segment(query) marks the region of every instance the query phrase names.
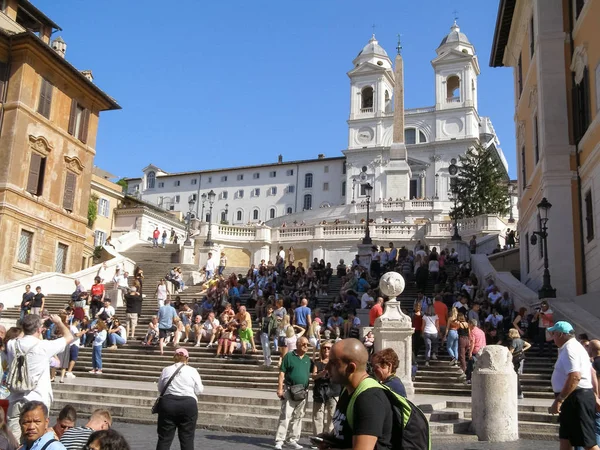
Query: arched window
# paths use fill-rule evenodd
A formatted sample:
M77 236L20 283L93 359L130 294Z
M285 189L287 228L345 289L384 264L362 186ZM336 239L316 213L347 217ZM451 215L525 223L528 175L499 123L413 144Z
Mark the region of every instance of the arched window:
M456 102L460 102L460 79L457 75L453 75L448 77L446 81L447 91L447 102L451 103Z
M361 92L361 111L364 112L372 112L373 106L373 94L374 92L372 87L368 86L368 87L363 88Z
M305 188L312 188L313 184L313 175L312 173L308 173L306 174L305 175Z
M287 207L286 212L286 214L293 214L293 208L291 207Z
M259 211L258 209L254 209L253 212L253 220L259 220Z
M147 189L154 189L155 187L156 176L154 171L152 171L147 174Z
M243 219L243 212L240 210L239 209L236 213L236 220L237 222L241 222Z
M271 208L269 212L269 217L270 219L274 219L276 216L276 210L275 208Z
M312 195L310 194L306 194L305 196L304 194L303 210L311 210L312 208Z
M426 143L427 141L425 134L421 131L419 131L419 143Z
M409 128L405 129L405 144L409 145L410 144L416 144L416 129L414 128Z

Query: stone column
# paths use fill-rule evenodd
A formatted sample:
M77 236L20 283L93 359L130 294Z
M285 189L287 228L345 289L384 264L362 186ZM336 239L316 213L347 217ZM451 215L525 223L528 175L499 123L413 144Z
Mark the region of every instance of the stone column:
M483 348L477 360L472 377L472 427L480 441L503 442L515 441L519 439L518 427L517 375L513 367L512 356L506 347L497 345L490 345Z
M361 243L357 245L360 265L369 270L371 262L371 249L374 244L363 244Z
M379 285L381 292L389 298L385 305L385 313L376 320L374 326L375 348L376 352L386 348L390 348L394 350L398 356L400 363L396 374L401 380L405 387L408 396L414 395L414 386L412 380L412 335L414 331L410 317L403 313L396 297L402 293L405 287L405 280L398 272L388 272L381 277Z
M192 242L192 245L188 246L184 245L183 246L180 252L180 263L183 264L189 265L194 264L194 246Z

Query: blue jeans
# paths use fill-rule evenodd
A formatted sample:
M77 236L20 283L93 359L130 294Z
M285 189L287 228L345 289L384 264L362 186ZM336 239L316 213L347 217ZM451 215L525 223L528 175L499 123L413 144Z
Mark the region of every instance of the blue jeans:
M448 331L447 340L447 350L449 355L454 359L458 360L458 335L457 330L450 330Z
M226 266L218 266L218 275L222 275L224 271L225 267Z
M261 332L260 335L260 340L263 352L264 360L266 365L271 365L271 357L270 344L269 337L267 333Z
M165 247L166 243L166 237L162 237L162 241L161 243L163 248Z
M97 370L101 370L102 368L102 346L100 345L95 345L93 346L92 355L92 365L93 369Z
M122 337L116 333L112 333L108 335L108 340L110 345L122 345L126 343L126 339Z
M153 238L153 247L158 247L158 240L157 238Z
M432 352L432 350L434 354L437 354L438 348L438 334L436 333L434 334L424 333L425 344L426 348L426 361L429 361Z

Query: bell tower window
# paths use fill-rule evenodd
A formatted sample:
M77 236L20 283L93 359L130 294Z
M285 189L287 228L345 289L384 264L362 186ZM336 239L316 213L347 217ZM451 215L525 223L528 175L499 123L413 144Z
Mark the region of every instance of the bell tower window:
M460 102L460 79L457 75L453 75L448 77L446 81L447 91L447 102L450 103Z
M361 94L361 112L366 113L373 112L373 97L374 93L373 88L369 86L362 89Z
M389 113L392 112L392 105L390 96L389 91L386 90L384 100L385 98L385 112Z

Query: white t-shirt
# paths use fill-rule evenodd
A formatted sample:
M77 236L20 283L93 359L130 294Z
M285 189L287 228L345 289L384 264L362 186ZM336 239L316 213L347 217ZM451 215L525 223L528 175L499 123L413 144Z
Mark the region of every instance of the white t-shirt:
M429 262L429 271L432 272L439 272L439 262L436 260L432 260L430 261Z
M119 335L119 336L125 340L125 344L127 341L127 332L125 327L121 325L118 327Z
M367 303L369 302L373 303L374 302L374 298L367 293L364 293L361 298L361 308L363 309L367 309L368 305Z
M76 338L74 340L74 341L69 345L72 346L74 345L79 347L80 345L80 338L75 337L77 333L79 333L79 330L73 325L71 325L69 326L71 334Z
M184 365L177 375L173 379L165 393L167 395L182 396L188 396L195 399L205 390L199 374L197 370L188 365ZM160 393L168 381L182 363L176 363L163 369L157 385L158 391Z
M592 389L591 372L591 364L588 353L585 349L575 338L571 338L559 349L558 356L554 369L551 380L553 391L557 393L561 392L567 379L569 373L576 372L580 372L581 378L577 388L588 389Z
M428 334L437 334L437 329L435 325L436 321L437 319L438 321L438 317L437 315L431 316L424 315L423 318L424 328L423 333Z
M32 381L38 380L35 388L31 391L24 393L12 393L8 399L11 403L25 397L26 401L42 401L49 409L53 398L52 385L50 379L50 359L55 355L63 352L67 344L66 339L62 337L55 340L43 340L39 339L34 336L24 336L23 338L10 340L7 345L8 363L10 365L15 356L15 345L18 344L20 351L27 354L27 360L30 377Z
M167 299L167 289L166 285L158 285L157 290L157 299L159 300L163 300L163 301Z
M212 259L207 260L206 265L206 270L207 272L210 271L214 272L216 267L216 265L214 259L210 258Z
M493 293L495 292L490 292L488 295L489 300L490 300L492 305L495 305L497 301L501 298L502 298L502 294L499 292Z
M203 327L205 330L209 331L213 331L218 327L220 323L218 319L214 318L212 322L208 319L204 322Z
M281 261L285 261L285 252L284 250L280 250L278 254L278 256L283 260Z

